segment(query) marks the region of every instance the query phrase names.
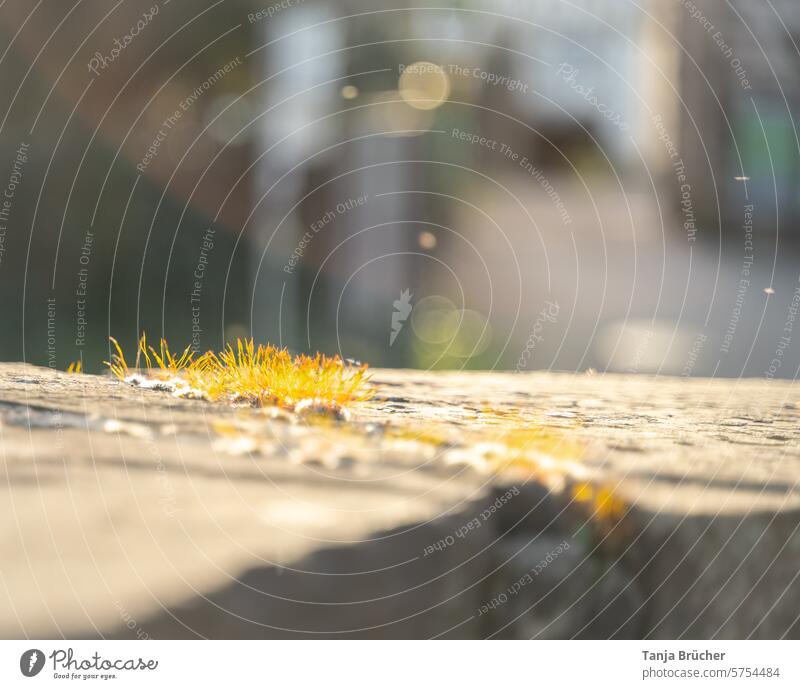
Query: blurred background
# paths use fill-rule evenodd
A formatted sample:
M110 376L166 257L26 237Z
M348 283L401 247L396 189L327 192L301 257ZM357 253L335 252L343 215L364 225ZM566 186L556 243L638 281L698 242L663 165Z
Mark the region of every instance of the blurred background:
M794 0L637 0L459 0L431 10L398 0L389 4L328 0L148 0L144 2L6 0L0 4L0 288L4 297L0 357L63 368L74 359L99 372L112 334L129 348L141 331L202 352L244 334L302 351L320 350L382 366L523 370L546 369L708 376L796 377L800 355L792 337L800 293L800 142L793 114L800 112L800 5Z

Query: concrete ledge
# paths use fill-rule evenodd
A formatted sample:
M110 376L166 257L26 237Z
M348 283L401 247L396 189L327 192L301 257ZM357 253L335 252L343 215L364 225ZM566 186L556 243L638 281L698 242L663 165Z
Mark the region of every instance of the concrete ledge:
M0 364L0 414L3 454L0 508L0 634L4 637L261 638L310 637L427 638L431 637L590 638L771 638L800 636L800 519L798 406L792 383L546 374L484 374L378 371L381 394L345 424L216 406L129 387L102 376L77 376L21 365Z

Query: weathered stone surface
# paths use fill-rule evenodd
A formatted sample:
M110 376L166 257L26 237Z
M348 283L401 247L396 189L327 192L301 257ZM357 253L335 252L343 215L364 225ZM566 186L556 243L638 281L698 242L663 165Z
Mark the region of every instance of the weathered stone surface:
M0 415L3 451L0 508L0 634L4 637L339 637L759 637L800 636L800 470L800 405L791 383L551 374L376 372L380 394L345 423L208 404L130 387L103 376L77 376L21 365L0 364ZM587 483L605 488L622 511L609 517L596 503L572 501L574 487ZM505 591L506 601L488 605ZM570 546L552 557L561 542Z

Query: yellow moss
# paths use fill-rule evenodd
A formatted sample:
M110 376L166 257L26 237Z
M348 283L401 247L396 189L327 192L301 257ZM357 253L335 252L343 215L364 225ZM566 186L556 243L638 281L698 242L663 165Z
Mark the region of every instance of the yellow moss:
M584 504L593 514L593 518L600 522L608 525L618 522L625 514L627 510L627 505L622 499L615 495L614 491L606 486L597 486L587 483L577 483L572 488L572 496L575 501Z
M573 499L579 502L586 503L592 501L593 491L593 487L587 483L580 483L573 486Z
M477 422L483 425L505 427L511 422L518 427L534 423L539 432L546 432L547 428L562 429L569 429L578 428L580 424L577 420L556 419L540 419L529 407L512 408L503 408L499 409L484 405L477 414Z
M255 345L252 339L237 339L236 346L229 345L220 352L209 351L197 358L188 346L179 356L170 351L166 342L162 339L158 350L148 345L144 334L139 342L136 369L143 360L146 375L183 384L187 391L213 401L245 402L261 406L274 405L295 410L300 405L331 409L335 409L369 399L374 392L368 385L367 366L354 367L347 364L338 356L330 357L318 353L314 356L300 355L293 357L286 350L267 345ZM114 338L109 338L117 351L106 364L117 378L125 381L131 374L120 346Z
M436 446L448 444L448 439L444 433L440 433L434 428L426 428L420 429L408 427L389 427L385 429L384 437L388 439L409 440Z
M104 361L103 363L108 366L111 371L118 379L123 380L130 374L129 369L121 348L117 340L113 337L109 337L110 342L112 343L116 351L115 353L111 355L111 361Z
M154 359L158 367L155 371L159 377L167 379L177 376L182 372L190 370L195 363L191 346L187 346L179 357L175 356L169 349L165 339L161 337L159 351L147 345L146 334L142 334L137 353L136 366L139 367L140 357L144 359L147 369L153 373L154 369L152 363Z
M497 439L511 449L523 452L539 452L553 456L577 459L583 454L583 448L580 444L567 440L561 433L555 433L549 429L536 426L528 425L524 427L511 429L499 435Z

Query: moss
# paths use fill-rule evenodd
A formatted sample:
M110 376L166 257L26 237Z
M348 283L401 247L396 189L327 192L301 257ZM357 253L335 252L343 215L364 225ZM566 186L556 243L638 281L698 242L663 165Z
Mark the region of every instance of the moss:
M285 350L268 345L255 345L252 339L238 339L235 346L229 345L220 352L209 351L197 358L188 346L179 356L171 351L163 338L158 350L148 345L144 334L139 343L136 360L136 373L132 373L117 341L110 338L117 351L106 364L117 378L124 381L150 385L153 381L169 386L176 396L199 397L213 402L222 401L250 404L254 406L275 406L298 411L304 410L338 412L348 405L369 399L375 391L368 385L367 366L352 367L337 356L329 357L319 353L313 356L300 355L293 357ZM139 364L144 363L144 370L140 371Z

